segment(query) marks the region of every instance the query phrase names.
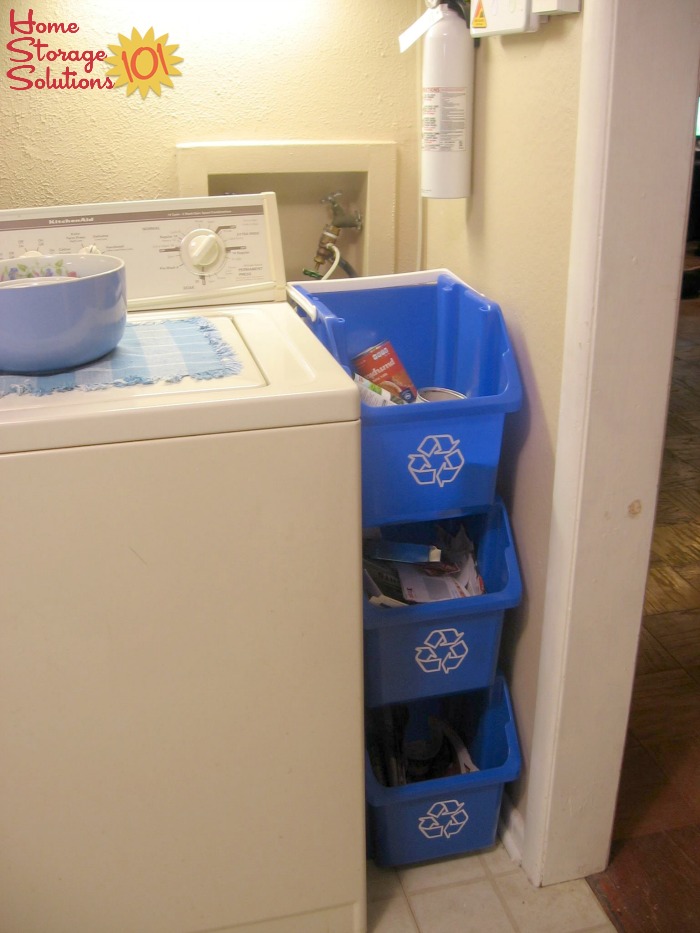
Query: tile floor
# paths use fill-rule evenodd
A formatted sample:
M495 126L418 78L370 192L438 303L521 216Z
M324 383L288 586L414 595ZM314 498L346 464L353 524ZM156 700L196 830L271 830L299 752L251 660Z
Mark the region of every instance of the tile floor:
M665 448L629 723L614 829L610 864L606 871L590 878L590 884L621 933L682 933L700 931L700 671L700 294L681 301L669 404ZM693 250L686 258L686 268L700 268L700 253Z
M588 879L535 889L499 843L493 849L453 860L394 870L368 865L368 933L600 933L617 930L626 933L689 933L700 930L700 653L700 301L700 297L681 302L664 459L631 712L610 864L607 871Z
M584 879L542 888L533 887L517 864L512 861L502 845L498 844L490 850L458 858L394 870L379 868L368 862L368 933L605 933L616 930Z

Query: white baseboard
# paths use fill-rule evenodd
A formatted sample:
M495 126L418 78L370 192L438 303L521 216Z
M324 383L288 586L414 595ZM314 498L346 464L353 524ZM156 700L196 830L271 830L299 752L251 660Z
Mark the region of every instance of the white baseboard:
M509 796L504 791L499 821L498 834L510 858L519 865L522 863L522 857L524 846L524 821L522 815L514 806Z

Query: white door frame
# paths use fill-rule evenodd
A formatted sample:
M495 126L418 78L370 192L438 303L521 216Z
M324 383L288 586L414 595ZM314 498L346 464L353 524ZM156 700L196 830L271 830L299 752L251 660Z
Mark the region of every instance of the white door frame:
M523 866L534 884L547 884L584 876L603 869L607 863L634 673L663 442L675 333L693 149L693 133L700 55L700 4L695 0L659 4L654 0L584 0L580 107L563 374L541 661L523 840Z

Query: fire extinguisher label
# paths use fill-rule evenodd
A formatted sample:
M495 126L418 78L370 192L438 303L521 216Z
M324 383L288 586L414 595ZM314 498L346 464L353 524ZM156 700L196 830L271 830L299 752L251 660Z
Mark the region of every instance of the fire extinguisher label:
M425 87L423 91L422 116L422 151L458 152L466 149L467 116L467 95L465 87Z

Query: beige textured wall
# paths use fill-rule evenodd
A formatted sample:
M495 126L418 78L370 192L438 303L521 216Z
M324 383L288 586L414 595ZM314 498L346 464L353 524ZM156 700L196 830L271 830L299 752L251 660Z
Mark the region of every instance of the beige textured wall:
M483 40L477 52L473 195L465 210L465 202L431 202L426 206L426 266L446 265L502 306L523 378L525 401L522 411L506 419L500 484L510 510L524 584L524 600L518 612L509 615L504 630L504 655L511 680L525 762L530 759L547 566L552 489L560 392L577 117L582 15L553 18L535 34ZM525 780L516 797L524 794Z
M416 52L399 55L398 34L412 22L420 5L416 0L328 4L322 0L226 0L122 0L118 3L99 3L94 0L45 0L31 4L2 4L0 11L0 115L3 129L0 150L0 208L177 196L175 144L181 141L239 139L347 139L394 140L399 144L398 267L410 270L415 262L417 140ZM123 87L108 90L11 90L8 71L9 7L25 15L31 5L36 19L78 23L77 35L49 39L52 48L98 49L117 44L119 32L130 37L133 27L143 34L152 25L157 36L168 33L170 43L178 43L182 76L173 78L174 87L142 100L138 91L128 98ZM93 74L106 72L105 66L96 65Z

